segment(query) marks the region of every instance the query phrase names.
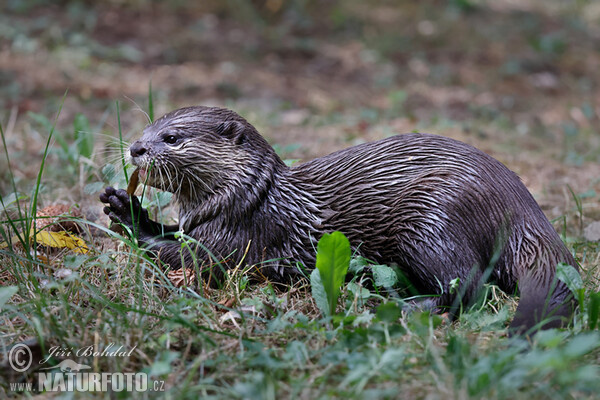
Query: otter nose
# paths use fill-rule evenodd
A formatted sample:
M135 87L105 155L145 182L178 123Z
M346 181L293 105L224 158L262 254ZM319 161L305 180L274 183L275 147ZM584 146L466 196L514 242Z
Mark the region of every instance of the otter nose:
M147 149L139 142L136 142L131 145L130 149L130 153L132 157L136 157L141 156L146 153Z

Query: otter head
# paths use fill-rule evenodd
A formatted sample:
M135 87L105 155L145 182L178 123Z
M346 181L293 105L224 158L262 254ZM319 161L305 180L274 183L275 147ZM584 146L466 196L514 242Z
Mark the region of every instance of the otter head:
M236 191L269 165L283 165L278 156L252 125L234 112L223 108L202 107L198 106L179 109L165 115L145 128L142 137L131 145L129 149L132 163L140 169L139 180L159 189L174 193L180 202L196 202L201 201L212 195L223 195L223 193Z

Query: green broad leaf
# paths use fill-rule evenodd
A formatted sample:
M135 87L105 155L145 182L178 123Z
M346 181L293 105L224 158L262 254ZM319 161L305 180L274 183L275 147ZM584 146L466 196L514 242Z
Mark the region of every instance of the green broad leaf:
M159 354L156 361L151 365L148 375L155 376L162 376L170 374L172 371L172 363L180 357L180 353L172 351L164 351Z
M352 326L357 327L361 325L370 325L375 317L377 317L369 310L364 310L363 312L357 315L355 320L354 321Z
M308 350L306 344L298 340L295 340L288 343L286 347L286 351L283 355L284 359L294 362L299 365L305 365L310 359Z
M317 306L323 315L329 315L329 310L330 310L325 290L323 286L319 270L316 269L312 271L310 276L312 296Z
M396 369L400 367L403 363L406 357L407 353L404 349L400 348L387 348L382 355L379 363L383 366Z
M563 263L558 263L556 270L556 277L561 281L567 285L571 292L577 295L579 290L583 288L583 282L581 277L579 273L573 266Z
M474 310L472 309L467 312L461 313L459 319L462 324L469 329L480 331L496 331L503 328L509 318L509 307L502 307L498 312L491 313L484 310Z
M600 292L591 292L588 305L588 323L590 331L596 328L598 322L598 318L600 314Z
M356 256L358 257L353 257L350 262L348 272L354 275L355 275L361 272L364 268L370 264L369 260L361 256Z
M548 330L543 330L535 334L535 340L539 345L544 347L546 350L551 349L555 349L557 348L567 341L568 337L566 333L553 329Z
M316 267L320 274L321 280L326 294L329 307L329 315L335 314L335 309L340 292L340 288L344 282L349 267L351 252L350 244L347 238L341 232L337 231L330 234L326 234L319 240L317 248Z
M87 184L84 187L84 193L88 194L89 195L97 193L103 190L106 185L102 182L95 182Z
M173 196L173 194L169 192L158 192L156 195L156 199L157 205L158 207L163 208L167 206L171 201Z
M367 299L371 296L371 292L367 289L360 285L355 282L350 282L347 287L350 292L351 292L353 297L361 299Z
M458 293L458 291L460 287L460 277L459 279L458 277L451 280L450 283L449 291L451 294Z
M67 146L67 151L63 154L61 155L61 159L63 159L67 161L72 165L73 165L77 164L81 154L80 151L79 147L79 143L80 142L76 141Z
M372 268L374 282L376 286L381 287L393 287L398 281L398 277L395 271L391 268L385 265L374 265L370 268Z
M564 349L565 355L573 359L576 358L581 357L586 354L599 347L600 347L600 334L597 332L590 332L588 333L584 333L579 335L575 338L567 343Z
M10 298L18 292L18 287L14 286L8 286L4 287L0 287L0 309L2 309L5 305L10 299Z
M396 321L400 318L401 310L398 305L393 302L387 302L382 304L377 307L376 316L380 321L391 323Z
M353 325L355 320L356 320L356 316L352 315L344 315L343 313L339 313L332 316L332 322L334 327L339 327L340 325L347 326L351 326Z
M283 160L286 165L286 166L290 167L292 166L299 161L301 160L299 159L285 159Z
M106 182L113 183L116 175L117 173L114 165L109 163L103 167L101 172Z

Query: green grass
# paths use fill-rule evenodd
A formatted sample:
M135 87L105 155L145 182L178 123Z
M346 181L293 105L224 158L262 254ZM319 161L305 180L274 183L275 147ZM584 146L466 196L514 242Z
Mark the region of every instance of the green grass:
M158 266L140 252L135 243L97 224L80 219L91 250L88 254L38 250L39 258L24 249L36 248L25 228L35 216L46 163L41 162L33 190L27 196L12 183L13 192L21 195L2 197L1 238L5 241L20 234L19 243L0 250L0 346L5 349L18 342L33 338L47 355L50 348L79 349L92 345L99 351L113 344L133 350L130 357L83 357L76 360L92 367L94 372L147 372L153 379L164 381L167 391L150 397L259 399L378 398L534 399L595 398L600 388L600 335L597 330L599 303L594 273L583 273L583 280L572 283L580 299L580 308L570 329L545 331L532 339L508 338L505 330L517 302L490 285L487 302L463 313L458 321L450 323L441 316L418 312L406 313L401 310L402 301L362 288L357 280L343 285L336 312L322 314L306 282L277 290L266 283L251 286L242 271L231 275L221 289L174 287ZM590 271L597 270L599 243L576 243ZM6 373L0 374L1 395L12 395L9 384L15 380L31 380L33 376ZM366 261L354 258L350 268L360 269ZM111 398L109 393L94 393L90 397ZM49 126L48 144L51 140L55 127ZM135 393L116 397L145 397ZM128 246L114 246L124 241Z

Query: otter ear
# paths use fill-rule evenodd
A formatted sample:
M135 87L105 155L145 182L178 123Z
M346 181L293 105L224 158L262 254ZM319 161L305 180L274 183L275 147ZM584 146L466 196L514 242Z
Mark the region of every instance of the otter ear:
M228 139L239 145L244 142L245 134L244 136L245 126L238 121L226 121L219 124L216 129L215 132L219 135Z

